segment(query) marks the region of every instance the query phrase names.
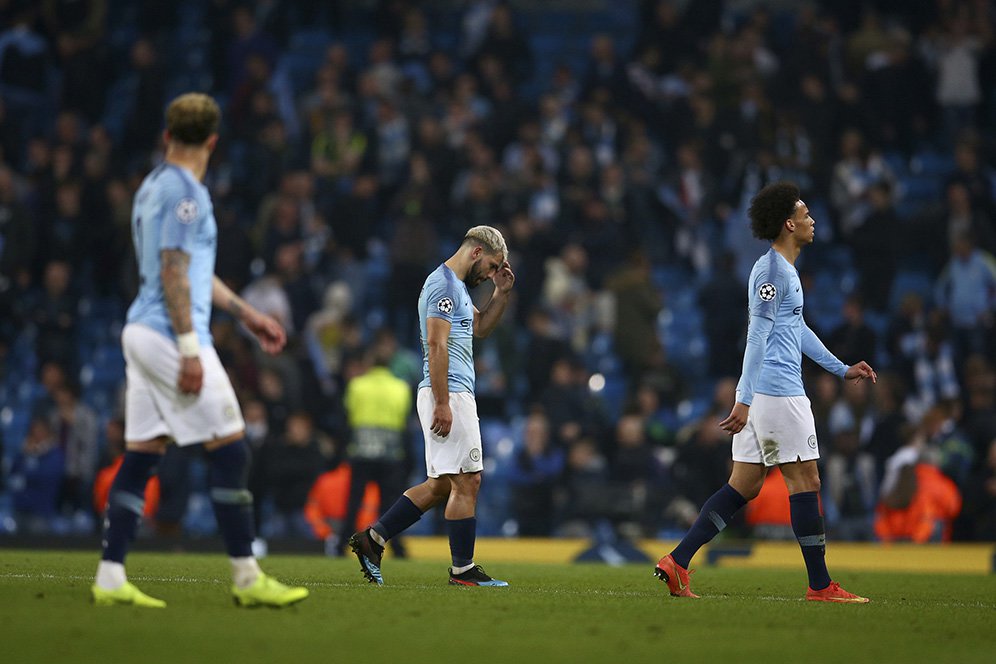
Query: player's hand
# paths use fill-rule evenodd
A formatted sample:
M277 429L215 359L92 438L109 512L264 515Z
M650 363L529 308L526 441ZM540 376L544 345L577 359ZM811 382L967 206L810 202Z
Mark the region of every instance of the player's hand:
M719 424L720 428L731 435L738 433L744 428L747 422L749 411L749 406L738 401L734 406L729 416Z
M515 280L515 275L511 270L509 262L505 261L502 265L496 272L492 279L497 290L503 293L508 293L513 287Z
M181 357L180 367L180 371L177 384L178 389L182 394L199 395L203 385L203 368L199 357Z
M877 374L866 362L862 361L852 366L851 366L845 374L845 379L852 379L857 383L864 379L870 379L873 383L877 383Z
M433 434L440 437L446 437L450 432L452 425L452 414L451 409L448 403L439 403L434 406L432 423L430 429Z
M286 332L278 321L272 317L258 312L254 312L242 320L246 327L258 340L262 348L266 353L274 355L280 352L286 344Z

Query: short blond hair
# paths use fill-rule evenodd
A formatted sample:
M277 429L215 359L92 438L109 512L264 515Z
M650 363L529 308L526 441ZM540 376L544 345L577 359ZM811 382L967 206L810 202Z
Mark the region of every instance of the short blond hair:
M171 139L187 145L201 145L212 135L218 132L221 114L220 109L216 101L208 95L201 93L186 93L174 99L166 109L166 127Z
M508 251L506 243L500 231L493 227L485 225L481 225L470 228L465 235L463 242L480 244L488 253L499 256L503 262L508 259Z

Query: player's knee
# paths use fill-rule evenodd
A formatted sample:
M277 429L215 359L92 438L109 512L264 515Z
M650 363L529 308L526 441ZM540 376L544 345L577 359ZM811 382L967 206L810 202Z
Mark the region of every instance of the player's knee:
M247 443L243 438L234 442L223 445L207 453L210 465L210 478L212 485L237 488L245 488L248 484L248 472L250 460L250 453Z
M481 473L464 474L454 476L453 489L461 494L476 497L480 489L481 483Z

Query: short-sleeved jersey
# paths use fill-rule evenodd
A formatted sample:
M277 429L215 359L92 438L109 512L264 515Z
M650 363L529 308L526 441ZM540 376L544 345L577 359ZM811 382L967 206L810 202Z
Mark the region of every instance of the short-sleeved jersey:
M774 324L767 341L762 364L755 383L755 392L775 396L800 396L805 394L801 373L802 351L802 333L805 325L803 315L804 300L798 273L792 264L773 248L755 262L750 275L748 299L750 317L759 316L772 320Z
M473 351L473 334L474 308L467 286L443 263L427 277L419 297L418 310L423 361L423 378L418 388L431 386L428 359L427 322L428 318L441 318L450 323L451 327L447 343L449 356L448 371L448 392L474 392L475 378Z
M165 249L179 249L190 256L189 275L193 330L197 333L201 345L211 345L212 341L209 329L217 239L217 227L208 190L188 170L173 164L163 163L146 176L135 197L131 222L140 280L139 294L128 310L127 322L142 324L174 339L175 334L166 308L160 276L161 264L160 252Z

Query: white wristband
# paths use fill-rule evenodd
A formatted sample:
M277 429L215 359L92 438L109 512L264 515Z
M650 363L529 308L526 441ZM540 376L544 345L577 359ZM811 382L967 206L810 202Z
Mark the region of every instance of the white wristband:
M181 357L190 358L199 357L199 340L196 332L193 331L177 335L177 344Z

